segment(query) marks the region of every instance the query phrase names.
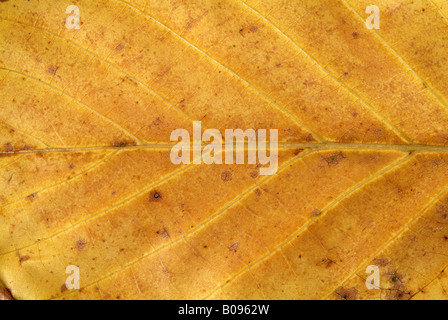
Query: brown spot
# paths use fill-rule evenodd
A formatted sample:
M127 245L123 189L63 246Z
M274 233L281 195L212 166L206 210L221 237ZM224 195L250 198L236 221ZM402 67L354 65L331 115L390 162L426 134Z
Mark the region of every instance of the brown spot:
M15 150L14 146L9 142L8 142L4 144L4 148L6 152L14 152Z
M225 171L223 172L222 172L221 176L221 180L225 182L233 180L232 179L232 173L229 171Z
M410 292L404 285L400 284L398 289L392 288L394 289L387 290L386 295L386 299L389 300L408 300L411 298L411 294Z
M411 293L403 283L403 278L405 277L401 274L397 274L395 270L394 272L390 273L390 279L394 286L387 290L386 295L386 299L389 300L409 300L411 297Z
M125 46L123 44L119 44L115 49L118 51L122 51L120 50L124 49Z
M250 177L254 179L258 177L259 173L257 171L253 171L250 173Z
M163 238L170 238L170 234L169 233L166 229L165 227L162 231L157 231L156 234L157 234Z
M75 168L75 165L72 163L67 167L72 170Z
M32 201L36 199L37 197L37 193L32 193L34 194L31 194L28 196L27 197L28 200Z
M324 264L326 268L328 268L332 266L334 263L335 265L335 261L332 260L327 258L323 258L322 257L321 262L320 264Z
M256 26L251 26L250 29L250 31L254 33L258 31L258 27Z
M149 202L157 202L162 200L162 196L161 193L155 190L153 191L149 194Z
M440 205L437 210L443 220L444 220L448 218L448 211L445 205Z
M354 287L350 288L341 288L338 290L336 292L340 299L347 300L356 300L358 293L357 289Z
M238 242L236 242L234 243L229 246L229 250L236 252L238 248L240 243Z
M158 117L153 121L153 125L158 126L162 123L162 120Z
M313 136L312 134L308 134L306 138L306 141L309 142L315 142L316 140Z
M256 189L255 192L255 193L259 198L261 196L262 192L260 189Z
M303 149L298 149L294 150L293 154L296 155L301 154L299 153L303 152Z
M15 300L12 295L9 289L5 288L0 285L0 300Z
M128 145L130 144L126 141L114 141L112 144L113 147L122 148L127 146Z
M60 68L57 66L53 66L55 65L48 67L48 70L47 70L49 74L54 75L55 75L57 71Z
M76 246L79 251L82 252L85 248L87 244L87 243L84 239L80 239L76 242Z
M30 150L31 148L31 146L29 145L24 145L22 148L22 150Z
M311 217L316 217L320 215L321 215L322 212L320 210L316 209L314 209L311 213Z
M322 157L323 160L327 162L328 165L336 165L341 161L346 158L342 152L338 152L333 154L332 154L326 157Z
M30 259L30 256L28 255L23 255L25 256L20 256L19 259L20 265L24 262Z
M373 260L373 264L379 266L379 267L383 267L391 263L390 262L387 258L376 258Z
M61 287L61 293L62 293L68 290L66 286L66 284L63 284Z
M352 35L353 39L358 39L360 36L358 32L353 32Z

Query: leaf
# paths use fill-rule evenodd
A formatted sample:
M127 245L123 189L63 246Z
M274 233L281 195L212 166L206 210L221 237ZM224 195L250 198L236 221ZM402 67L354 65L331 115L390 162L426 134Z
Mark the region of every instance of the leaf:
M381 15L381 29L368 29L365 25L367 0L326 1L190 0L79 0L80 29L66 29L66 8L74 3L64 0L0 0L0 182L0 298L33 299L447 299L448 281L445 271L448 265L448 46L448 6L441 0L402 2L377 0ZM170 159L170 132L181 127L192 133L193 120L201 121L205 129L279 129L279 172L267 177L258 174L259 164L229 165L174 165ZM67 290L65 269L71 265L80 267L81 290ZM380 269L380 289L368 290L366 268L373 264Z

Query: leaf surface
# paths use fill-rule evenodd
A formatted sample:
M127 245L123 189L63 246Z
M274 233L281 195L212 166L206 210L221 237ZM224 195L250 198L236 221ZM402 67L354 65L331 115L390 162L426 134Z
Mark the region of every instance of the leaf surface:
M381 9L381 28L370 30L365 26L367 0L308 0L304 1L214 0L77 0L81 22L80 30L66 29L66 8L74 3L66 0L2 0L0 10L0 299L139 299L447 299L448 233L448 6L444 0L410 1L377 0L375 4ZM175 165L170 161L171 132L182 127L192 134L193 120L200 121L206 129L279 129L279 170L273 176L260 176L258 164ZM67 290L65 269L70 265L80 266L81 290ZM368 291L365 283L369 264L380 267L381 289Z

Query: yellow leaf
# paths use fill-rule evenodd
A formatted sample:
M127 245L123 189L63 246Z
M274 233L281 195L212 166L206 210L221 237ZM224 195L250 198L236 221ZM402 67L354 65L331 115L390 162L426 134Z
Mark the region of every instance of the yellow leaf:
M448 147L448 6L444 0L377 0L379 29L367 27L369 0L343 0L266 1L254 0L78 0L75 4L68 0L0 0L0 299L238 299L448 299ZM272 175L261 175L262 162L240 164L172 163L172 131L182 128L195 137L193 121L200 121L203 130L216 128L224 137L226 129L278 130L278 170ZM68 279L78 267L80 288L67 288ZM369 288L371 266L378 269L379 287Z

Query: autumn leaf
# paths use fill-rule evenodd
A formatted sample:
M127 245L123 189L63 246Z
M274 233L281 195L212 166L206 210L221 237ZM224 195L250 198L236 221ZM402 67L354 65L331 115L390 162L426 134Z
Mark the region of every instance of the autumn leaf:
M250 0L0 0L0 299L238 299L448 299L448 292L448 89L448 4L442 0L393 1L337 0L270 1ZM170 160L172 131L183 128L193 135L193 121L200 121L204 128L229 129L278 130L278 171L272 175L260 175L261 164L175 164ZM368 28L366 8L371 5L379 7L379 28ZM70 265L80 271L80 290L66 287ZM367 267L378 267L380 287L369 289Z

